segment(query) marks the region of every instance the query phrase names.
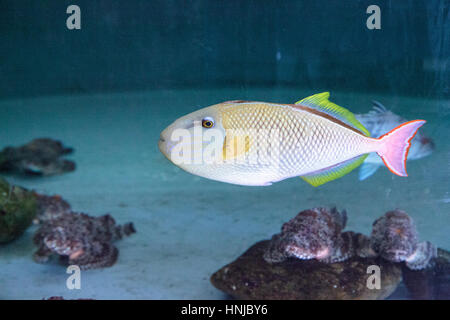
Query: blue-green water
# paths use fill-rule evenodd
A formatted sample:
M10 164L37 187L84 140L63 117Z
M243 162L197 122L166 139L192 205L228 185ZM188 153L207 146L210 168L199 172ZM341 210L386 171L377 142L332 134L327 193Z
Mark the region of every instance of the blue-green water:
M120 223L133 221L138 233L117 243L120 253L118 263L110 268L82 272L82 290L67 290L65 268L55 264L38 264L33 261L32 227L17 241L0 246L0 298L11 299L62 296L66 298L128 299L225 298L208 280L212 273L238 256L251 245L279 231L282 224L306 208L334 205L349 212L347 229L369 234L374 220L389 210L400 207L413 217L422 240L427 240L440 247L450 250L450 3L444 0L395 1L387 0L306 1L214 0L77 0L81 15L81 30L70 30L66 27L67 9L73 0L1 0L0 8L0 147L22 145L35 138L46 137L57 139L77 150L70 158L78 164L75 172L59 176L32 178L6 174L8 181L48 194L59 194L70 202L74 210L96 215L110 213ZM384 168L361 183L356 172L315 189L297 177L266 187L243 187L207 180L184 172L165 159L157 147L160 132L175 119L197 109L223 101L237 99L289 103L322 91L331 91L331 100L359 114L371 110L371 100L377 100L395 113L407 119L424 119L428 122L420 129L435 142L435 150L430 156L407 163L409 178L397 177ZM367 29L368 6L375 4L380 8L381 29ZM405 298L402 290L395 298Z
M111 213L119 223L133 221L137 229L136 234L117 243L120 253L118 263L111 268L82 272L82 290L67 290L65 282L68 276L63 267L53 264L36 264L32 259L33 248L31 237L35 227L31 228L18 240L1 248L0 261L0 297L5 298L24 298L39 299L51 296L125 299L129 298L174 299L194 298L213 299L226 297L209 283L209 275L238 256L256 241L268 238L279 230L281 224L294 216L301 210L318 206L334 205L347 210L349 217L347 229L368 234L375 219L391 209L402 208L416 220L421 239L430 241L438 246L449 249L450 219L449 169L449 101L384 95L332 92L332 99L357 113L369 112L372 99L376 99L407 119L422 118L429 122L421 129L435 141L436 149L431 156L408 163L409 178L396 177L384 168L365 181L359 183L356 172L318 188L313 188L300 179L289 179L267 187L245 187L226 184L197 177L180 170L164 158L157 146L160 131L179 116L204 106L231 99L246 99L283 102L293 102L315 92L284 88L260 89L164 90L130 93L58 96L0 101L2 137L2 145L20 145L36 137L51 137L60 139L77 150L71 157L77 164L77 171L61 176L30 179L16 176L6 176L10 181L49 194L60 194L70 202L74 210L96 215Z

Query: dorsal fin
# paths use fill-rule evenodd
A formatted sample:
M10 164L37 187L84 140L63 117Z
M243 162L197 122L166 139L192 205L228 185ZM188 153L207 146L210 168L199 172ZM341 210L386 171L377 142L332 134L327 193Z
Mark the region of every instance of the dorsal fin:
M375 112L373 113L381 114L387 112L388 112L387 108L379 102L375 100L372 100L372 110L369 112Z
M325 92L313 95L296 102L296 104L302 105L322 112L323 112L336 118L367 136L371 136L370 135L369 131L357 120L352 112L329 101L328 99L330 95L329 92Z

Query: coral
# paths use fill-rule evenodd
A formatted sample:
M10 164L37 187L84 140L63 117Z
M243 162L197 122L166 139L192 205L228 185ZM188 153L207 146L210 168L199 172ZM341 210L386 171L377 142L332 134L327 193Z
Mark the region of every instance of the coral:
M301 259L316 259L328 263L332 263L345 260L355 255L359 246L363 243L368 242L365 236L351 232L342 232L345 226L347 218L345 211L339 213L336 209L320 208L315 208L300 212L298 215L283 225L280 233L273 236L269 246L264 255L264 259L268 262L273 263L281 262L291 257Z
M413 220L406 212L399 210L394 210L388 212L374 222L371 237L371 246L375 252L385 259L394 262L405 262L406 266L414 270L424 269L430 265L430 262L437 254L436 248L429 242L418 243L418 234Z
M50 256L54 254L59 255L61 262L70 265L78 265L82 270L106 267L112 266L116 262L118 255L118 249L113 245L113 241L120 239L125 236L136 232L132 223L128 223L121 226L116 224L114 219L109 215L105 215L98 217L92 217L86 214L70 212L72 213L65 213L58 217L45 221L36 232L33 239L38 248L34 255L34 261L42 263L47 262Z
M36 139L20 147L5 147L0 153L0 170L5 171L13 171L27 174L38 175L49 175L60 174L76 170L75 169L75 163L69 160L61 159L61 156L69 154L73 152L73 149L65 147L61 142L47 138L39 138L41 139Z
M0 177L0 243L7 243L19 237L31 224L37 212L37 205L36 200L32 192L30 192L23 188L11 185Z

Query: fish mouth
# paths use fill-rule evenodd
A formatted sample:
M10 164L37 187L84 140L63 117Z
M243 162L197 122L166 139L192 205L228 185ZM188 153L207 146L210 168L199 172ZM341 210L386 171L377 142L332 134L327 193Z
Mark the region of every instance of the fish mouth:
M385 257L389 259L390 260L400 261L404 260L408 256L408 252L405 250L387 250L389 251L385 252Z
M162 154L166 155L166 141L164 137L160 136L158 142L158 147Z
M424 156L426 156L432 153L435 149L435 145L434 141L429 138L422 138L421 140L422 146L422 150L424 154Z
M162 134L160 135L158 142L158 147L161 153L170 161L172 161L171 158L170 153L173 146L173 143Z

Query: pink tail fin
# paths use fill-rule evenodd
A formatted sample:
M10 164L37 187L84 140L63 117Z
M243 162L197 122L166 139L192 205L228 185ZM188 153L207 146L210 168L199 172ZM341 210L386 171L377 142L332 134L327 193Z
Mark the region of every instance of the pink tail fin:
M406 167L406 161L410 146L411 146L410 142L417 132L420 127L427 121L423 120L414 120L402 124L379 138L377 138L383 142L381 149L377 152L389 170L393 173L400 176L407 176Z

